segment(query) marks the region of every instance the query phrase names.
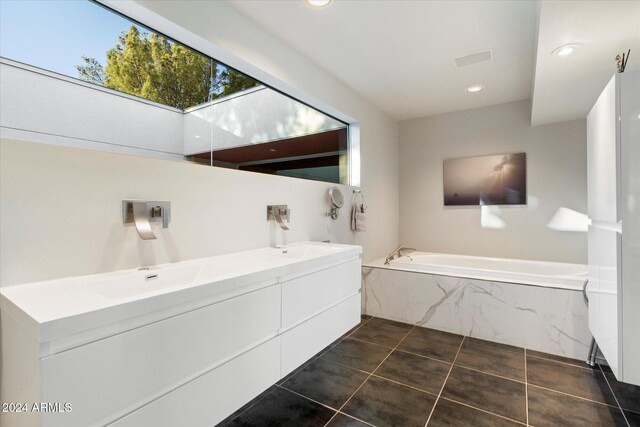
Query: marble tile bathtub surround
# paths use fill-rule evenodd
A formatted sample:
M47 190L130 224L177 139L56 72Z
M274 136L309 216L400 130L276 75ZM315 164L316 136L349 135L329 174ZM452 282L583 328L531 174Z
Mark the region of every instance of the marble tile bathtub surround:
M588 327L587 306L580 291L443 276L379 268L363 267L363 312L370 315L453 333L531 349L581 360L586 358L591 336Z

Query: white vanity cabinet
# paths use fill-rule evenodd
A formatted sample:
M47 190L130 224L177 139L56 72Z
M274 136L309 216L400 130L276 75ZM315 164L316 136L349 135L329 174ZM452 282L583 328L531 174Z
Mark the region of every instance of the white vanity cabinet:
M339 337L335 332L347 330L359 322L361 302L360 294L361 278L361 260L355 260L327 269L296 277L282 277L282 373L284 377L305 361Z
M314 248L313 255L287 261L271 250L254 251L255 259L264 261L262 268L246 268L249 273L202 284L209 293L199 306L180 298L180 306L159 308L152 297L137 295L136 300L151 308L148 313L140 313L140 305L133 316L145 319L144 324L136 323L124 308L130 301L82 314L81 318L104 319L102 326L87 330L65 318L45 321L37 310L46 300L29 305L17 289L2 289L1 345L2 359L0 395L2 402L28 403L30 411L26 413L7 412L0 414L1 426L82 426L103 425L126 426L210 426L215 425L357 324L360 318L360 248L334 244L334 250L327 254ZM33 402L59 405L40 412L31 411ZM72 292L80 287L76 284L60 291ZM162 274L175 266L158 268L157 274ZM161 295L188 291L188 287ZM71 411L64 410L67 403L71 405Z

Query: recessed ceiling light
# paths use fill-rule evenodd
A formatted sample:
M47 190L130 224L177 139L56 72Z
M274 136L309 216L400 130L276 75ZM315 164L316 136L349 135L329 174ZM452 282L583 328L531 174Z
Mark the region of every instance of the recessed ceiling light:
M571 43L573 44L569 44L563 45L559 47L552 51L552 54L556 56L567 56L573 53L579 46L579 44L575 43Z
M466 88L466 91L470 93L480 92L486 88L486 86L482 84L475 84L477 85L473 85Z
M311 6L316 7L323 7L328 6L334 2L334 0L305 0L306 3Z
M272 152L276 152L277 150L278 149L270 148L269 151Z

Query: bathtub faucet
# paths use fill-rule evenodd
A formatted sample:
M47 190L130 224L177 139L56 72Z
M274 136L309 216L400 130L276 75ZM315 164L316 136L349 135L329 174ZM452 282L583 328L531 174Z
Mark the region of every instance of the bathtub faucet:
M385 259L385 260L384 264L387 265L394 259L416 251L416 249L404 247L403 244L401 244L391 252Z

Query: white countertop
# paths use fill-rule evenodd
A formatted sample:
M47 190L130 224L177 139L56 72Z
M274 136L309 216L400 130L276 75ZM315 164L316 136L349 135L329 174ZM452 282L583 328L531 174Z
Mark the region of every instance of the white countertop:
M361 246L310 242L303 242L280 248L265 248L186 261L153 266L146 270L133 269L85 276L73 277L13 286L0 289L0 308L4 314L12 316L40 343L42 356L78 345L88 340L111 335L164 318L275 284L293 277L359 257L362 251ZM58 341L51 350L48 344ZM156 279L146 279L150 275L157 275Z

